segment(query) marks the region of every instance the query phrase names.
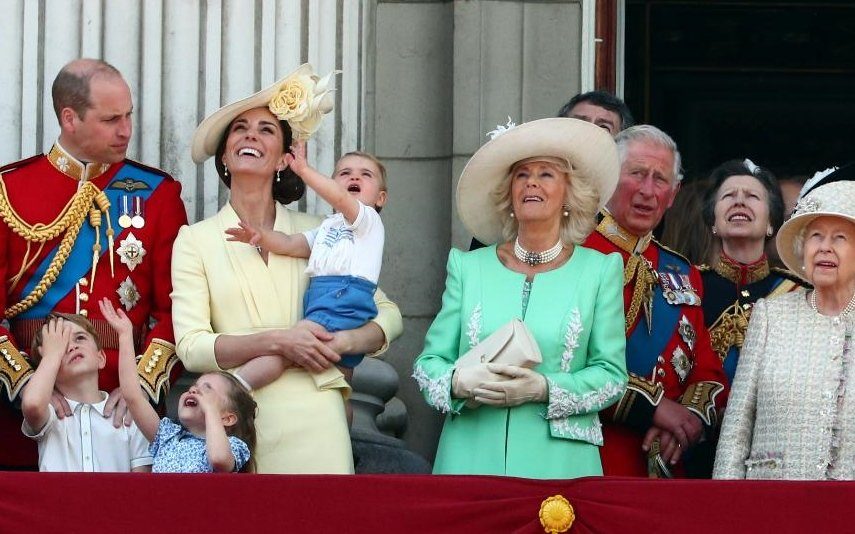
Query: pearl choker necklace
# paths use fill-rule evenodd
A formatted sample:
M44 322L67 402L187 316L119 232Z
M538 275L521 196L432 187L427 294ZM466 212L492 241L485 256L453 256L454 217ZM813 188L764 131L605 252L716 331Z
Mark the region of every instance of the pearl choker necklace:
M855 310L855 294L853 296L838 316L842 318L847 318L852 315ZM812 290L809 301L810 306L814 311L818 313L817 300L817 290Z
M536 252L526 250L521 246L517 236L514 246L514 254L518 260L532 266L548 263L556 259L564 247L560 239L554 246L544 251Z

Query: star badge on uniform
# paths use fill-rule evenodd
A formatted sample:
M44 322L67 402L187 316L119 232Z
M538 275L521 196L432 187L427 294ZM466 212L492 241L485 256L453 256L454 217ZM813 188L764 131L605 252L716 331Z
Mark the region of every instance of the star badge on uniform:
M141 264L146 252L141 241L136 238L132 233L129 233L126 238L120 241L120 246L117 250L121 263L126 264L131 271Z
M119 296L121 304L123 305L126 311L130 311L140 300L140 294L136 286L128 276L120 285L116 291Z

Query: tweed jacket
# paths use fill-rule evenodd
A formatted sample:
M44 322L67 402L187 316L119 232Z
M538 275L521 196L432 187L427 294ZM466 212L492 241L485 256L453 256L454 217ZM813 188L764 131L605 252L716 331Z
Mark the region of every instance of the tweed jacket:
M714 478L780 479L853 479L855 475L855 372L844 351L855 326L853 317L826 317L814 311L807 302L805 288L776 298L759 300L753 310L725 416L714 468Z

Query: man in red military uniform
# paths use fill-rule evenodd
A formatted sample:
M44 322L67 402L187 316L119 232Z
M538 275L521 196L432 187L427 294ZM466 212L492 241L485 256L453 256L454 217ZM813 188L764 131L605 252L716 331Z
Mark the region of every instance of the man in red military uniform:
M162 400L171 380L179 374L173 343L170 270L172 245L179 228L188 222L180 194L180 184L164 172L124 159L131 134L132 101L129 87L115 68L99 60L79 59L63 67L52 86L53 105L60 124L60 137L47 153L0 168L0 275L6 286L0 294L0 307L10 327L0 326L0 382L9 402L0 402L0 469L34 469L37 465L36 443L22 436L21 413L12 405L33 371L26 355L33 337L51 311L85 314L97 329L108 359L99 377L100 388L111 393L110 407L117 401L118 373L118 337L100 314L97 302L104 297L125 310L135 327L141 385L155 402ZM55 406L70 413L60 396L55 395Z
M672 475L684 451L717 429L728 386L720 360L712 350L701 307L701 275L685 258L663 247L652 239L652 232L672 203L679 188L680 155L675 143L668 135L653 126L641 125L624 130L616 138L621 158L621 173L619 183L597 227L584 244L604 253L619 252L624 260L624 288L629 382L622 398L615 406L602 414L604 442L601 452L604 475L664 477Z

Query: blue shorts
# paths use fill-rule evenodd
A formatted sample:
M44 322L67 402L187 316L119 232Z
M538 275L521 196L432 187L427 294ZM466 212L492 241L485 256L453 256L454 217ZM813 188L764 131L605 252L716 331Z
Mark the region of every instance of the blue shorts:
M309 285L304 295L304 318L320 324L328 331L333 332L352 329L363 326L377 315L377 308L374 300L375 284L365 279L351 276L318 276L310 278ZM364 353L355 355L343 355L338 365L348 368L353 368L363 359Z

